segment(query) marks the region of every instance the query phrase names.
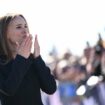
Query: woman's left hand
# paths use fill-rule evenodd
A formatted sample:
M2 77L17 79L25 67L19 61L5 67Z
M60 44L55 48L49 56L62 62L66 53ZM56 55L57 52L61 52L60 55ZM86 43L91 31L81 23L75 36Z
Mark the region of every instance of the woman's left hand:
M39 56L40 54L40 48L38 40L37 35L35 36L34 47L34 56L35 58Z

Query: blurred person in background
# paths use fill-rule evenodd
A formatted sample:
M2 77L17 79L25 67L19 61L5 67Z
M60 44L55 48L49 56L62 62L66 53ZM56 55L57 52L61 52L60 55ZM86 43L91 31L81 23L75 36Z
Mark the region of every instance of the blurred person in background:
M76 92L78 83L81 78L79 77L81 77L81 73L79 69L80 69L77 62L78 62L78 57L76 57L71 54L70 55L67 51L67 53L64 53L64 54L57 64L56 71L56 76L59 82L58 83L58 89L61 103L64 105L80 105L80 99L77 95Z
M85 95L88 97L93 97L95 101L98 105L104 105L105 103L105 97L104 99L105 95L103 94L105 91L105 65L104 67L105 63L105 48L103 44L104 41L103 40L100 34L98 34L99 38L95 46L94 47L90 46L88 47L84 50L84 54L86 58L86 62L87 60L86 65L85 63L87 73L85 82L84 84L86 85L87 89L87 91ZM91 83L93 84L89 85L91 84L88 84L90 79L91 79ZM97 81L95 81L95 78L97 78Z

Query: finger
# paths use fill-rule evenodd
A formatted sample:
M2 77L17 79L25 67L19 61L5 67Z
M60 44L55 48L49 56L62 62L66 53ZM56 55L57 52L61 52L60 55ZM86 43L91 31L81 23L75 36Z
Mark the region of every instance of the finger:
M30 40L26 45L27 49L31 49L32 45L32 41Z
M35 36L35 41L37 38L37 33Z
M24 40L23 39L22 46L24 46L28 43L29 39L32 39L32 35L28 35Z
M30 35L27 40L25 45L28 46L31 42L32 44L32 36Z
M37 47L39 47L38 38L36 34L35 39L34 46Z
M31 51L32 45L32 41L31 41L28 46L30 51Z
M28 35L23 41L20 46L23 47L24 47L28 39Z
M37 40L37 33L35 36L35 43Z
M36 45L37 36L35 34L34 46Z

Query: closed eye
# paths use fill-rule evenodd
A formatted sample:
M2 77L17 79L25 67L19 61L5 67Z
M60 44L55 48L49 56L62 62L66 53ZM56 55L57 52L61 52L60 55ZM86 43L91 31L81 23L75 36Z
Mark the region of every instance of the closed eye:
M23 28L20 26L15 27L18 29Z
M23 26L19 24L19 25L16 26L17 29L24 28L28 28L27 24L26 24Z
M25 28L28 28L27 24L26 26L25 24Z

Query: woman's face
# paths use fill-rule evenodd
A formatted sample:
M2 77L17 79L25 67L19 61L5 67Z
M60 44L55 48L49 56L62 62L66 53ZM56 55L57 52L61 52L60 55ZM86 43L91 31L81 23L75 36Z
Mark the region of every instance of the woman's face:
M25 37L28 35L29 35L29 31L26 21L24 20L25 19L20 16L15 17L10 23L9 23L7 31L7 40L15 44L16 43L18 43L20 45Z

